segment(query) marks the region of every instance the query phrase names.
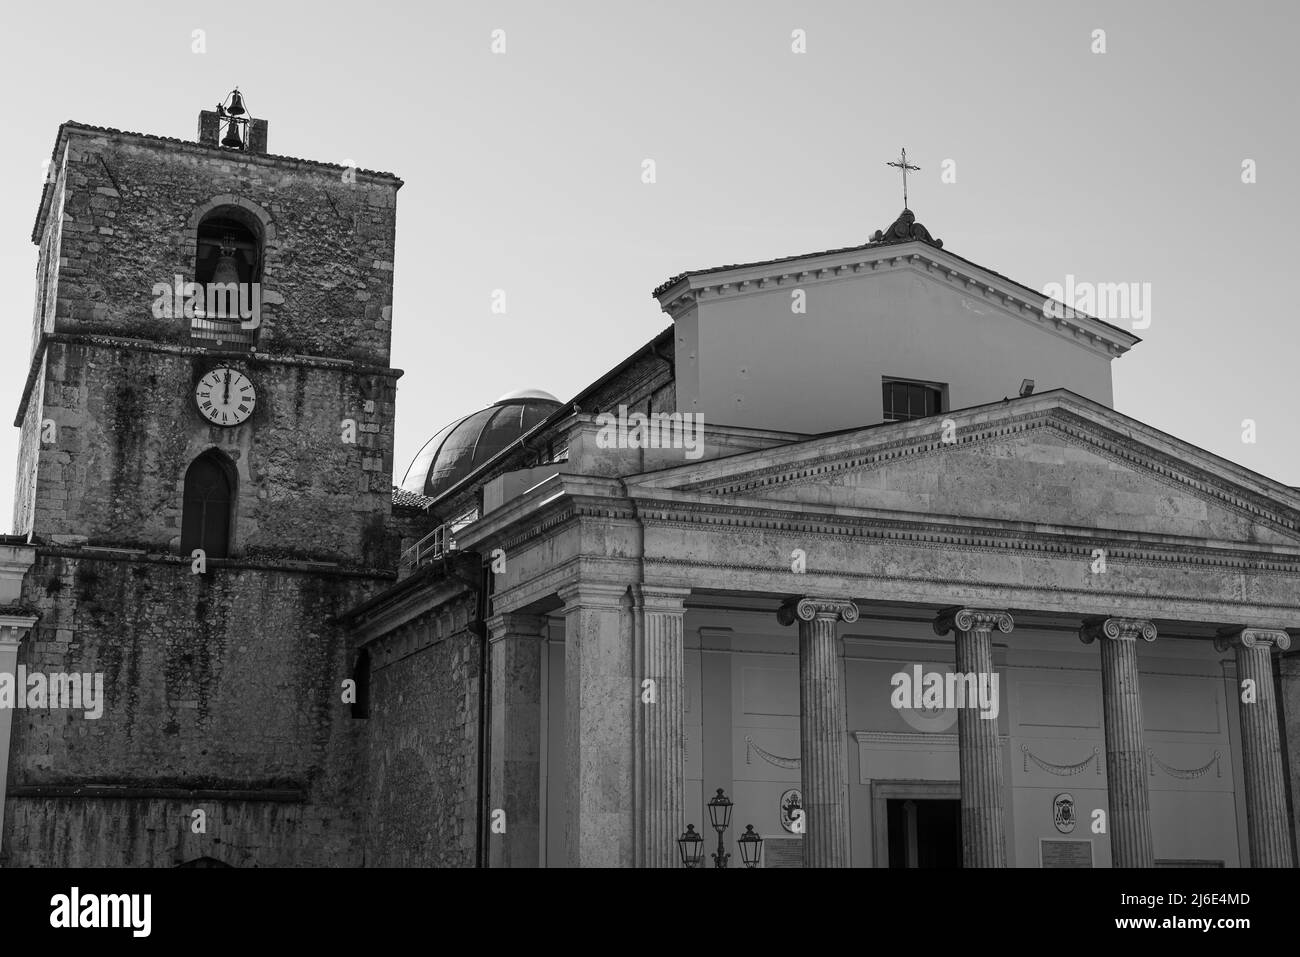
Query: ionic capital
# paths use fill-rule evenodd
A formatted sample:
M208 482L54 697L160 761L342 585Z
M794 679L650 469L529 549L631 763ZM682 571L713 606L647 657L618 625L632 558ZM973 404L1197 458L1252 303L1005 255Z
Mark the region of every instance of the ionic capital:
M1139 637L1148 642L1154 642L1157 636L1157 628L1151 621L1142 619L1118 618L1096 618L1085 620L1079 632L1080 639L1085 645L1103 637L1111 640L1134 641Z
M778 620L783 626L793 624L796 620L810 622L816 619L834 621L855 622L859 616L858 607L853 601L838 599L813 597L791 598L784 603L778 611Z
M953 606L940 611L933 624L934 632L942 637L951 631L968 632L990 632L996 629L1004 633L1010 633L1014 626L1013 617L1006 611Z
M1287 651L1291 644L1291 638L1287 632L1280 630L1249 628L1228 628L1220 631L1214 642L1217 651L1223 652L1231 648L1243 648L1250 649L1261 646L1270 652L1274 647L1281 651Z

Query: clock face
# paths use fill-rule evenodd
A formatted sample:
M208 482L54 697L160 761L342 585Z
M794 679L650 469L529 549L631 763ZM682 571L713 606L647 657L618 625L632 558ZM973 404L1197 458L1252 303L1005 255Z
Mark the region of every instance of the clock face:
M195 400L200 414L214 424L221 426L232 426L240 424L248 419L254 410L256 398L254 386L250 379L238 370L227 367L218 367L208 372L199 382L195 391Z

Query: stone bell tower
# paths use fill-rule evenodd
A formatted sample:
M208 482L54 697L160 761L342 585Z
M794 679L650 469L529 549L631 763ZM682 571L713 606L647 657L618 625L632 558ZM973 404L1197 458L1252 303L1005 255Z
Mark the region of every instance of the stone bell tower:
M32 549L20 603L38 619L16 656L29 672L101 674L105 696L101 718L55 708L14 712L0 861L14 865L170 865L202 859L234 865L359 864L352 824L354 725L338 691L351 666L345 638L333 617L393 579L397 548L390 527L394 394L399 371L389 367L396 194L402 183L393 175L268 154L268 127L238 90L200 117L197 143L66 122L60 127L32 238L40 248L30 367L15 424L22 428L13 529ZM194 811L204 811L206 832L193 831Z

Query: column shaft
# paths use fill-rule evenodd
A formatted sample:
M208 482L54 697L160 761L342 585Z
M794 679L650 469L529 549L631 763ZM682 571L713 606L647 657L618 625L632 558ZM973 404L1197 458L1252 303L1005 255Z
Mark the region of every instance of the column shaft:
M685 771L683 743L683 712L686 692L684 672L684 599L690 590L644 586L639 588L641 677L639 682L638 731L639 749L638 864L648 867L680 867L677 839L683 830Z
M1291 638L1283 631L1241 629L1221 636L1216 645L1221 652L1234 647L1239 682L1238 691L1251 865L1255 867L1294 867L1294 861L1287 809L1286 792L1271 655L1274 646L1287 651ZM1253 694L1246 695L1244 685L1247 680L1253 683Z
M1104 727L1106 750L1108 799L1110 806L1109 829L1113 867L1152 868L1154 859L1146 760L1143 743L1143 722L1137 662L1137 637L1149 642L1155 640L1156 628L1150 621L1110 618L1085 623L1080 635L1085 644L1100 639Z
M963 864L967 868L1006 867L1004 785L1001 744L996 719L982 718L977 703L968 701L958 711L958 728ZM942 611L934 625L937 633L955 632L956 670L959 674L975 674L979 682L990 680L994 672L992 629L1010 632L1014 624L1011 616L1003 611L955 608Z
M799 620L800 754L804 818L803 857L805 867L848 867L849 861L846 815L847 797L847 773L845 749L846 717L836 631L837 621L854 622L859 615L853 602L829 599L803 598L784 605L779 616L784 625Z
M565 603L565 659L567 808L566 837L568 864L572 867L631 867L635 865L636 825L634 789L634 707L639 707L640 689L634 674L631 607L627 586L584 582L562 588L559 595Z

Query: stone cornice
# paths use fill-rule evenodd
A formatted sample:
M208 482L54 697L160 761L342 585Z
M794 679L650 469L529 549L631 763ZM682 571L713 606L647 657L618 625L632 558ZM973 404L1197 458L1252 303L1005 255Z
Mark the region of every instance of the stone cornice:
M221 559L207 558L209 571L224 569L251 571L293 572L317 576L367 579L379 581L397 581L397 573L387 569L346 566L336 562L321 562L308 559L290 558L277 559L235 558ZM55 557L88 561L159 564L188 568L192 562L191 556L171 554L163 549L115 548L109 546L42 544L33 546L39 557Z
M1222 631L1214 640L1215 649L1221 653L1233 648L1251 649L1262 646L1268 652L1274 648L1284 652L1291 647L1291 638L1287 632L1279 629L1235 628Z
M700 303L778 289L806 288L821 283L849 279L893 269L911 269L951 288L965 296L977 296L1000 310L1110 357L1122 355L1141 339L1131 333L1075 311L1075 318L1048 316L1043 307L1049 297L920 240L911 242L852 248L790 260L737 266L728 270L686 275L659 295L661 307L674 320Z
M943 636L953 631L964 632L973 632L998 630L1004 633L1010 633L1015 625L1012 617L1007 611L970 608L955 606L941 610L933 623L933 629L937 635Z
M84 333L52 332L41 331L35 344L14 425L21 428L35 381L50 343L101 347L118 351L124 350L171 355L188 358L199 356L233 361L322 369L391 378L394 382L404 374L403 370L389 367L362 363L344 358L261 352L233 351L228 352L196 346L117 336L107 333L88 332Z
M463 595L459 601L455 599L429 607L416 618L391 625L380 634L363 643L371 658L371 670L377 670L423 650L456 634L468 631L474 611L472 601L466 601Z
M559 587L558 596L564 604L563 614L575 613L584 608L605 609L621 609L628 594L628 584L620 583L581 580Z
M1288 553L1271 546L1207 545L1200 541L1150 537L1113 530L1066 529L1008 522L900 513L895 517L881 510L865 510L857 517L837 508L751 499L721 503L687 501L641 504L640 515L646 525L748 528L763 532L775 531L807 537L866 538L907 543L912 546L981 551L1011 550L1091 560L1093 548L1106 547L1109 562L1207 566L1300 575L1300 546Z
M667 614L680 616L684 614L685 601L691 594L690 588L643 584L633 584L633 594L636 607L648 614Z
M1270 620L1297 617L1296 605L1253 600L1245 601L1195 595L1181 595L1153 592L1149 587L1130 590L1110 586L1103 592L1053 585L1039 585L966 577L960 583L963 589L996 591L1000 596L1016 596L1014 600L1005 600L1008 606L1033 609L1056 609L1060 600L1068 599L1081 605L1094 605L1114 599L1137 600L1147 602L1166 601L1213 608L1230 603L1246 606L1253 610L1268 610ZM645 559L643 563L647 574L653 573L664 579L697 580L703 569L731 575L745 573L761 576L776 576L789 567L779 563L761 564L742 562L700 562L692 560L660 557ZM830 581L835 588L857 594L872 594L882 582L893 582L905 585L926 586L951 590L954 584L952 577L885 575L839 569L820 571L810 569L799 578ZM1186 620L1216 620L1212 613L1199 613ZM860 583L851 589L844 589L844 581Z
M2 614L0 618L0 646L18 647L25 637L38 619L38 615L24 615Z
M774 487L819 482L834 474L920 456L926 456L1044 429L1110 460L1148 472L1154 480L1187 491L1300 539L1300 511L1281 509L1263 493L1237 486L1235 493L1223 487L1230 480L1201 471L1175 455L1159 451L1058 406L980 424L958 425L955 443L943 443L941 421L936 416L933 425L919 435L914 427L893 441L873 444L870 448L852 448L813 460L790 462L683 484L681 491L699 491L721 496L737 496Z
M548 620L545 616L525 614L514 612L494 614L485 621L490 644L509 638L522 638L539 639L545 636Z
M8 790L7 797L15 799L50 800L122 800L219 801L296 803L307 802L310 787L304 783L297 787L280 788L258 787L194 787L135 785L95 785L73 784L19 785Z
M1151 621L1143 619L1127 618L1106 618L1104 619L1091 619L1083 623L1079 633L1080 640L1086 645L1102 638L1111 640L1134 641L1139 637L1148 643L1156 641L1157 628Z
M484 549L489 545L502 548L509 553L540 536L551 534L563 526L583 519L612 520L633 520L636 516L635 503L621 494L621 483L613 478L559 473L539 487L510 501L457 533L457 541L462 549Z
M857 730L850 733L861 747L883 746L923 750L933 747L948 749L955 749L959 747L958 733L952 732L901 732ZM1010 742L1010 736L1006 734L999 734L999 742L1004 745Z

